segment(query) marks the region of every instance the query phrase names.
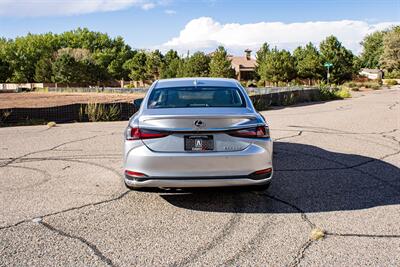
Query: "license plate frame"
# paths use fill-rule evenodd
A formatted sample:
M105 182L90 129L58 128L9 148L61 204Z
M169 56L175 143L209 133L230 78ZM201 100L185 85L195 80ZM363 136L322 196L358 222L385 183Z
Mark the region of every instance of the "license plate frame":
M202 152L213 151L214 149L214 140L213 135L185 135L184 138L184 147L185 151L196 152Z

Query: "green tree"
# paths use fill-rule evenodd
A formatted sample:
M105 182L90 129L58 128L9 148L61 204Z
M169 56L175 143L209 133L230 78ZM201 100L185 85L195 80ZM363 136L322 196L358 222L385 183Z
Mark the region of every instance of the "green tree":
M36 64L35 69L35 73L34 80L37 82L44 82L46 83L51 82L52 78L52 63L51 59L47 57L42 57Z
M235 77L235 72L231 65L231 61L229 60L227 56L227 52L223 46L219 46L212 55L211 57L210 66L210 76L212 77L233 78Z
M289 51L283 50L278 50L277 48L273 48L266 56L264 61L260 62L262 65L260 69L261 70L260 75L262 79L272 82L276 84L279 82L288 82L292 80L295 76L294 60Z
M174 78L178 77L178 72L184 72L179 69L184 67L182 61L178 55L177 51L171 49L165 54L164 59L160 72L160 78Z
M323 66L320 55L316 47L310 42L304 47L299 47L294 50L293 54L295 65L296 73L298 78L304 79L308 79L310 85L312 80L321 79L324 71Z
M261 80L265 81L265 72L264 68L265 66L264 61L265 63L266 59L267 56L270 52L269 44L265 42L261 47L256 53L256 71L257 75L261 78Z
M129 75L128 73L129 78L135 81L139 81L143 82L147 80L148 79L147 74L146 63L147 57L145 52L143 51L138 51L133 58L125 62L123 67L128 71L129 71Z
M75 58L68 54L62 54L56 58L53 64L52 63L53 82L60 83L64 83L68 84L74 82L76 82L79 75L79 68L78 64L75 59Z
M87 28L79 29L58 34L49 33L43 34L30 34L10 40L1 39L1 49L0 56L3 70L7 65L8 72L2 71L1 76L6 76L5 80L12 82L29 82L38 81L46 67L44 62L55 60L54 55L61 49L84 49L92 54L90 59L78 60L87 74L94 71L94 78L100 80L118 79L127 77L127 72L121 67L127 60L133 57L133 52L121 37L111 38L106 34L103 33L90 31ZM84 79L88 80L89 76L85 76ZM44 78L48 79L48 74Z
M334 36L330 36L320 43L320 52L323 62L329 62L333 64L330 70L330 80L332 83L339 84L347 80L350 80L355 71L353 67L353 59L354 57L351 51L345 48L338 39Z
M396 26L391 29L391 30L387 32L383 38L383 52L380 58L380 63L383 68L390 72L395 71L399 71L400 69L400 26Z
M11 73L10 65L9 64L6 59L5 50L6 52L6 47L8 44L7 40L3 38L0 38L0 82L6 82L9 77L10 77Z
M364 37L363 41L361 43L363 49L359 59L361 67L368 68L379 68L380 64L379 60L382 55L383 51L383 38L386 32L382 31L377 31Z
M183 73L181 73L182 77L207 77L209 74L209 70L210 58L202 52L196 52L191 56L185 59L183 66Z
M155 50L147 54L146 64L147 74L148 78L154 81L155 80L159 79L162 67L163 67L163 56L159 50Z
M63 48L58 50L56 54L54 63L52 65L53 81L63 83L80 83L91 84L101 79L103 75L94 61L91 53L88 49L74 48Z

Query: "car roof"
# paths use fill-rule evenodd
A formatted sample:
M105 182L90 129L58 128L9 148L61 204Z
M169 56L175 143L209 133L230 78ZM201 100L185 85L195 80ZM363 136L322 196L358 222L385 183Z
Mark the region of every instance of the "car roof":
M203 78L184 78L164 79L156 81L155 88L181 87L196 86L205 86L228 87L238 87L238 83L235 79L217 78L207 78L201 77Z

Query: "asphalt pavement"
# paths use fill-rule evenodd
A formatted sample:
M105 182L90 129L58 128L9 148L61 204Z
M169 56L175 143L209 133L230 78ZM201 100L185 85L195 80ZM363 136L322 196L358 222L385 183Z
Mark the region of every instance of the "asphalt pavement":
M267 191L259 192L242 189L128 191L122 183L122 147L125 122L61 124L49 129L45 126L10 127L0 129L0 266L366 266L400 266L400 88L374 91L355 93L351 99L317 103L310 103L274 109L262 112L268 120L274 140L274 161L275 173L272 185Z

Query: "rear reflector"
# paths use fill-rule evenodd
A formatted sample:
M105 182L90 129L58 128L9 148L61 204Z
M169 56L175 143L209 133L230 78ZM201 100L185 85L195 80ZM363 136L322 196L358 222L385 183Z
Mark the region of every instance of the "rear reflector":
M272 168L269 168L265 169L259 170L253 173L255 175L265 174L270 173L272 172Z
M128 170L125 170L125 175L131 176L134 177L146 177L146 175L142 173Z

